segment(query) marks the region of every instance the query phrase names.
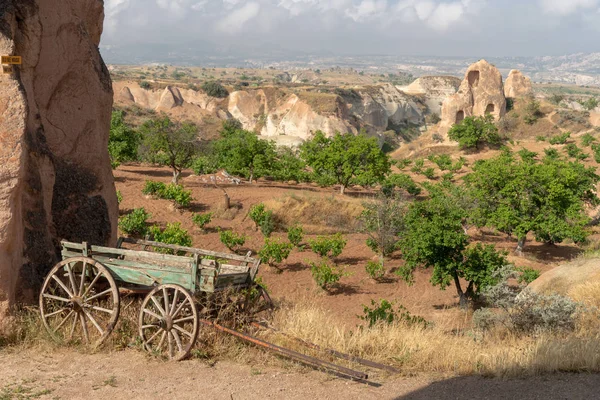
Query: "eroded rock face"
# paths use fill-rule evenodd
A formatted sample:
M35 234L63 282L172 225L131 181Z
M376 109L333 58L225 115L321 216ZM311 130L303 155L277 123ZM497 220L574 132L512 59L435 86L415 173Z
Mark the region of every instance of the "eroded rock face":
M457 93L449 97L443 102L442 109L442 119L439 131L442 135L446 135L452 126L461 121L466 117L473 116L482 116L489 113L497 119L502 118L506 113L506 101L501 73L496 67L490 64L486 60L482 60L469 67L461 84Z
M415 80L414 82L407 86L398 88L408 95L424 96L425 103L430 113L441 114L443 101L448 97L456 93L460 86L461 82L459 78L448 76L425 76Z
M530 79L524 75L518 70L511 70L507 79L504 85L504 89L505 97L510 98L517 98L529 96L533 94L533 89L532 84Z
M118 207L114 183L107 148L113 94L109 74L98 51L103 22L103 0L85 0L53 2L38 0L5 0L0 3L0 55L22 55L24 63L11 74L0 75L0 194L0 324L11 306L17 302L34 300L46 273L59 260L59 241L63 239L100 244L116 243Z

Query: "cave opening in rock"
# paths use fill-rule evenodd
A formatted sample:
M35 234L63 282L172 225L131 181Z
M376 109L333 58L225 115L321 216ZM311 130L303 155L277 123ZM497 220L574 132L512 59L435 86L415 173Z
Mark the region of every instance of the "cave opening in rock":
M478 71L470 71L468 74L468 81L470 86L473 87L477 87L479 82L480 74L480 72Z
M455 123L457 124L464 120L465 116L465 114L463 110L461 110L457 112L456 117L456 121Z
M495 111L495 106L494 104L490 104L486 107L485 114L493 114Z

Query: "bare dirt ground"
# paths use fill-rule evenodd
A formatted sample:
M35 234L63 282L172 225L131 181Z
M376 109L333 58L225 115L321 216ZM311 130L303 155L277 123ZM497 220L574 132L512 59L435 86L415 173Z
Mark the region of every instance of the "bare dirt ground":
M70 350L46 352L23 351L0 351L0 399L25 399L29 398L52 399L153 399L166 398L189 399L357 399L457 399L461 398L496 399L580 399L597 398L597 389L600 384L600 375L582 374L562 374L518 380L505 380L470 377L457 378L427 377L391 378L378 388L343 380L315 371L305 373L273 367L256 367L221 361L212 366L197 360L174 363L157 361L133 350L120 352L97 354L83 354Z

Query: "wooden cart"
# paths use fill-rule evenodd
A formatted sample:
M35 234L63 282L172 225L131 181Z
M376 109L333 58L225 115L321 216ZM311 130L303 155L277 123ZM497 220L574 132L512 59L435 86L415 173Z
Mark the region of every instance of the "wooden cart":
M120 309L120 291L127 289L146 292L139 314L139 332L144 348L150 352L176 360L184 359L193 347L199 331L199 317L195 297L200 292L214 293L228 289L238 290L252 287L260 265L260 260L252 257L221 253L148 241L121 238L115 248L62 241L62 261L53 267L46 277L39 298L40 311L44 325L51 335L66 340L76 340L96 346L103 342L113 330L118 320ZM121 248L124 243L129 243L129 247L142 246L141 250Z

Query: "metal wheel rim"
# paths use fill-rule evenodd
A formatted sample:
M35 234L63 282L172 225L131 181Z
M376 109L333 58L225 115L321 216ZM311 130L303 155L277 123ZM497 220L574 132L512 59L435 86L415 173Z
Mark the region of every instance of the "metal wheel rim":
M55 338L60 337L63 332L69 331L69 335L62 335L62 339L73 340L76 336L87 345L98 346L105 341L114 328L118 319L120 310L120 297L117 285L109 270L99 262L87 257L72 257L57 263L51 270L46 277L39 296L39 304L42 321L47 331ZM107 301L108 309L102 301Z
M199 329L198 313L193 298L189 292L180 285L172 284L158 285L145 297L140 310L139 319L139 332L144 349L149 352L164 356L171 360L177 361L185 359L189 354L195 343Z

